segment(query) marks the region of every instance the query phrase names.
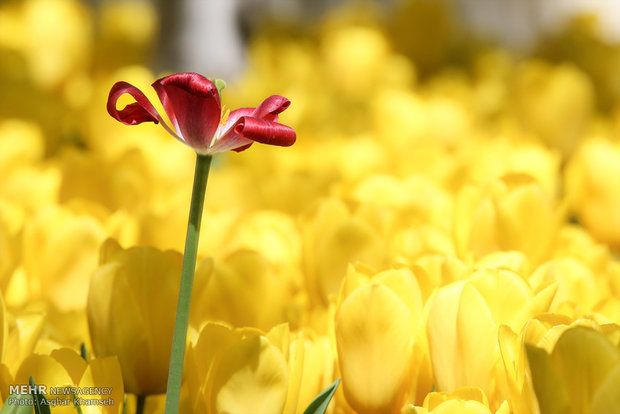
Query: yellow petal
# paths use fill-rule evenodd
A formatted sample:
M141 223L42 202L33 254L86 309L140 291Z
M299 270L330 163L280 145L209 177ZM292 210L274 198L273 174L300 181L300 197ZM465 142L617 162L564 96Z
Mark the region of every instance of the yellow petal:
M84 414L93 414L97 413L116 414L120 411L123 405L124 389L122 379L122 374L117 357L108 357L106 358L98 358L90 361L79 383L79 387L83 388L90 387L98 388L102 390L99 394L86 396L84 398L103 401L101 406L84 406L82 409Z
M616 364L612 371L607 376L602 384L598 388L593 396L590 411L591 414L600 414L613 413L617 412L620 405L620 364Z
M88 316L91 339L95 353L98 357L117 355L121 366L125 387L128 392L145 395L163 393L166 388L172 333L178 292L182 258L180 254L172 251L162 252L153 248L141 247L134 247L129 249L110 253L110 262L101 265L92 276L88 302Z
M209 404L213 380L212 370L217 360L226 349L239 339L239 334L233 331L225 325L213 323L207 323L201 330L197 342L189 348L185 357L184 370L185 383L188 391L192 413L200 413L207 412Z
M566 390L570 396L574 412L588 412L593 398L597 390L614 369L620 362L620 351L602 334L591 329L582 327L575 327L564 332L558 341L551 355L552 362L566 385Z
M432 412L434 414L491 414L491 412L487 406L477 401L449 400L436 407Z
M78 383L88 365L86 361L78 354L74 350L67 348L63 348L52 351L51 356L62 364L65 369L72 379L74 384Z
M461 383L457 378L462 370L460 359L456 353L455 346L458 340L456 328L458 307L462 290L465 282L456 282L441 288L430 303L427 330L431 360L436 379L438 390L452 391L458 388Z
M29 384L29 378L32 377L35 383L47 387L48 392L53 387L77 386L76 385L61 363L52 357L47 355L40 355L32 354L23 361L15 377L15 384ZM66 406L58 407L54 412L65 414L74 413L75 409L71 404ZM66 399L73 398L72 396L54 395L53 398Z
M494 320L499 324L502 323L509 325L514 331L520 331L522 324L526 321L515 320L515 317L521 309L528 301L532 295L531 290L525 281L517 274L511 271L501 269L497 270L491 269L485 269L476 273L471 279L471 283L484 299Z
M488 396L492 395L493 370L499 358L499 352L497 340L497 328L489 309L479 292L470 284L465 284L460 299L457 317L457 365L456 369L452 368L455 372L462 374L457 379L457 386L476 386L481 388ZM446 367L442 375L448 375Z
M532 381L540 409L540 413L558 414L562 414L570 412L570 407L569 396L561 377L554 365L549 354L544 350L528 344L526 344L527 354L532 377Z
M235 344L225 353L219 362L215 376L211 405L214 413L243 414L260 411L267 413L281 413L286 399L288 383L288 370L282 353L263 336L256 335L246 338Z

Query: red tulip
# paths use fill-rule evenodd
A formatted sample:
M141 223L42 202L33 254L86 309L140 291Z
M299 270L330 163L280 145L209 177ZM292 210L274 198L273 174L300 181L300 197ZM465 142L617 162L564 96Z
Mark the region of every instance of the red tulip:
M112 117L127 125L135 125L144 122L161 123L166 130L177 139L190 147L200 154L214 154L232 150L239 152L246 149L255 142L281 146L290 146L296 141L296 135L293 129L277 122L279 114L291 104L287 98L277 95L270 96L255 108L242 108L232 111L224 124L219 123L222 118L219 92L215 84L201 75L194 73L178 73L159 79L152 84L173 127L168 126L161 116L143 93L136 87L126 82L117 82L112 88L108 97L107 110ZM119 111L116 107L117 99L126 92L137 100Z

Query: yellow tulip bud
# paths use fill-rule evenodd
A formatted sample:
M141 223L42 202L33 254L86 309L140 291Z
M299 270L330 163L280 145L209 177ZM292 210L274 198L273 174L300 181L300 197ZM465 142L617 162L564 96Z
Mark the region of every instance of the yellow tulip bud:
M162 252L152 248L142 247L135 247L124 250L113 240L108 240L101 248L101 264L92 276L88 299L87 309L91 340L95 354L99 357L117 355L121 367L126 390L131 393L142 395L163 393L166 389L173 329L181 269L182 256L176 252L170 251Z
M420 289L412 272L407 269L394 270L382 272L370 278L355 273L351 269L342 287L340 302L336 315L336 341L344 394L349 405L358 413L374 413L397 412L409 398L411 391L415 391L417 379L422 362L413 352L421 352L423 346L415 343L422 317L422 301Z

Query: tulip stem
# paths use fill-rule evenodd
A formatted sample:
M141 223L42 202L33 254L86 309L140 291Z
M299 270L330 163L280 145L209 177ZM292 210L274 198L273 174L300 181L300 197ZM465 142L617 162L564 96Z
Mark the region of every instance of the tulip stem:
M165 410L165 414L177 414L179 407L183 365L189 319L190 302L197 255L200 227L206 189L212 156L197 154L194 179L192 192L182 269L176 317L175 322L167 387Z
M143 414L144 410L146 396L144 395L137 395L136 412L136 414Z

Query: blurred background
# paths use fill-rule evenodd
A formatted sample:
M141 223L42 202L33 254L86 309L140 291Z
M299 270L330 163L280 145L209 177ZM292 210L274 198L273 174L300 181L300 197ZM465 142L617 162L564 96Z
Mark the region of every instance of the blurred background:
M87 290L89 269L96 265L99 245L107 237L116 238L124 246L145 245L182 250L186 200L192 172L191 152L151 124L130 128L116 123L104 110L110 87L121 79L138 86L158 106L151 82L172 72L193 71L228 81L222 100L228 108L256 105L268 95L283 94L293 102L281 120L296 129L299 142L286 152L259 149L217 158L232 168L215 169L206 207L223 227L203 243L201 255L223 257L233 250L231 205L240 216L256 209L270 209L286 214L296 222L322 197L337 197L357 206L368 176L387 175L396 179L424 176L452 197L466 183L486 184L513 171L533 176L550 196L562 205L570 223L581 223L597 241L616 251L620 244L620 148L617 141L620 131L620 7L616 1L432 0L349 1L305 0L152 0L0 0L0 234L0 279L5 289L14 286L11 302L19 304L41 294L48 273L35 262L43 239L49 236L49 257L59 273L77 260L69 247L66 262L60 261L45 208L57 210L97 222L89 253L87 269L66 280ZM409 245L407 255L414 257L427 248L452 253L452 207L436 214L447 247ZM251 183L247 176L271 178ZM389 200L385 194L368 200ZM371 191L387 191L382 184ZM394 200L411 195L397 193Z
M233 84L252 68L251 46L264 42L278 45L295 38L310 46L331 40L324 37L329 28L345 22L363 24L378 29L388 50L408 60L415 68L417 76L423 80L445 68L458 68L471 72L475 58L493 47L501 47L510 52L514 58L537 57L556 63L568 61L589 76L597 90L596 103L599 108L609 110L614 106L620 87L615 75L619 60L617 46L620 35L620 4L612 0L551 0L542 2L534 0L448 0L440 1L418 0L336 0L186 0L171 2L163 0L3 0L0 4L0 117L36 118L44 129L55 137L48 142L47 152L54 150L56 140L78 140L79 128L64 121L70 116L67 110L85 106L91 97L94 82L118 69L132 65L143 65L158 74L183 71L193 71L226 79ZM312 63L317 70L327 63L320 59ZM33 93L36 99L25 99Z

